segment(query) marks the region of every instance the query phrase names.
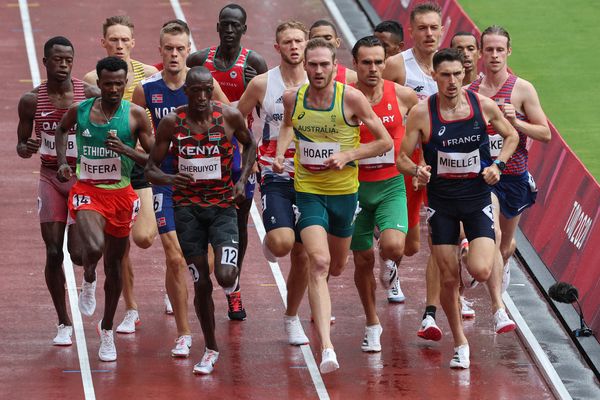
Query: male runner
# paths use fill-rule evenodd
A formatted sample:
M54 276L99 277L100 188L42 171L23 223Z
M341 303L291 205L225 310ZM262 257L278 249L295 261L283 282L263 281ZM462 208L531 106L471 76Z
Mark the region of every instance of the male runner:
M50 39L45 43L43 63L46 69L47 80L20 98L18 109L19 115L17 153L21 158L29 158L40 150L40 180L38 186L38 211L42 235L46 248L45 280L58 316L57 334L53 341L54 345L67 346L72 344L72 323L67 310L65 295L65 277L62 268L64 231L66 226L68 209L67 202L69 190L75 182L75 177L64 184L56 178L57 163L54 132L58 123L70 105L98 94L98 89L70 76L75 55L72 43L65 37L58 36ZM75 264L81 265L81 256L75 226L71 226L68 231L68 248L71 258ZM74 168L76 156L76 145L74 139L74 129L69 132L68 153L68 161ZM34 130L36 137L31 137Z
M284 317L284 324L289 343L293 345L301 345L309 342L304 332L297 314L300 304L308 283L308 259L299 238L295 222L296 194L294 188L294 156L295 150L293 146L285 151L285 164L283 172L275 173L272 166L276 151L278 136L284 113L283 95L286 90L294 89L307 82L306 72L303 67L304 51L307 40L308 30L301 22L290 20L278 25L275 36L276 42L274 47L280 55L280 65L253 79L239 101L238 108L244 116L248 115L259 105L258 118L253 121L253 131L259 136L258 161L261 176L260 185L263 207L263 221L266 232L263 246L268 257L283 257L290 253L291 266L287 281L287 305Z
M404 34L402 25L396 21L390 20L386 20L379 23L374 29L373 35L378 38L384 47L386 59L402 52L404 45Z
M477 64L481 56L479 42L473 33L464 31L460 31L455 33L451 40L451 47L459 50L463 52L464 58L465 77L463 81L463 86L468 85L480 77Z
M382 43L374 36L367 36L357 41L352 50L354 67L357 72L358 81L354 86L364 94L395 143L392 149L377 156L361 160L359 164L359 183L358 197L361 210L357 216L351 247L353 251L355 265L354 280L362 302L366 317L365 334L361 348L364 352L381 351L380 337L382 330L376 311L375 294L376 284L373 273L375 261L373 246L373 234L375 226L380 227L379 250L383 259L398 263L403 255L404 243L408 226L404 180L396 168L395 161L399 152L404 132L403 117L418 101L416 94L412 89L381 79L385 63L385 51ZM360 143L368 143L374 139L365 125L360 125ZM387 280L387 288L393 282ZM392 276L390 280L395 280L397 276Z
M235 109L212 100L213 78L209 70L204 67L194 67L188 71L184 89L189 105L180 107L162 119L157 129L156 144L152 150L146 170L149 180L158 185L174 185L173 198L177 235L194 281L195 296L194 303L204 336L206 349L201 361L194 366L193 373L211 374L219 355L215 334L214 304L212 298L212 285L207 255L209 241L214 249L214 271L218 283L228 295L235 290L239 281L237 217L233 202L244 198L244 187L249 176L255 159L256 144L241 114ZM234 188L232 177L233 149L232 139L234 135L243 146L243 167L241 176ZM175 173L167 174L159 168L171 146L176 164Z
M537 189L533 178L527 169L528 153L526 145L528 138L545 142L551 140L551 134L535 88L531 83L508 72L507 58L511 54L510 35L504 28L495 25L489 27L482 33L481 42L485 75L472 83L468 88L494 100L506 118L519 134L519 141L517 149L505 165L500 181L492 190L499 203L500 215L499 223L502 234L499 248L502 260L498 259L497 267L493 277L496 283L490 292L496 300L494 304L496 333L514 329L514 324L506 315L500 294L507 289L510 271L508 262L516 247L514 236L522 212L535 203ZM490 137L491 157L496 158L505 144L495 129L491 127L487 130ZM500 266L504 264L504 272Z
M309 30L309 39L317 38L321 38L332 45L337 49L341 46L341 39L338 35L337 29L333 23L327 20L318 20L313 23ZM335 75L334 77L335 81L346 84L356 82L357 79L356 72L339 63L338 63Z
M299 216L297 224L304 246L309 258L309 299L312 313L321 343L322 357L320 368L321 373L329 373L340 367L330 338L331 303L327 282L328 275L339 276L345 267L358 206L357 202L358 176L357 160L383 153L392 148L392 140L366 99L359 91L333 80L336 68L335 47L322 39L316 38L309 41L305 50L304 63L309 82L298 89L286 91L283 97L284 119L281 127L273 169L277 173L283 172L286 152L293 138L296 144L294 185ZM358 125L361 120L375 136L373 141L360 146Z
M135 45L135 40L133 36L134 26L128 16L113 16L106 19L103 25L103 36L101 40L101 45L106 51L107 55L119 58L125 61L128 66L126 88L123 96L124 100L131 101L134 89L141 81L157 72L156 68L131 59L131 52ZM157 228L153 213L152 190L143 173L143 167L134 164L130 183L141 201L141 208L131 231L132 239L137 246L143 249L150 248L157 234ZM130 248L128 244L122 265L123 283L123 296L127 311L123 323L122 331L130 331L132 325L141 323L137 311L138 307L133 294L133 271L129 254ZM94 69L84 76L85 81L95 86L98 76Z
M220 40L220 45L201 50L188 57L187 66L190 67L203 65L209 69L214 77L219 83L230 101L235 102L240 99L247 85L254 76L265 73L268 68L262 56L255 51L242 47L241 42L242 36L247 32L246 19L246 10L237 4L228 4L220 10L217 28ZM256 177L252 176L246 188L245 199L237 208L240 239L238 266L241 271L248 242L248 235L247 228L250 209L252 204ZM241 300L240 288L239 287L227 297L229 310L228 315L231 320L244 320L247 316ZM234 137L234 145L236 149L234 153L234 182L238 181L241 171L241 163L239 149ZM248 123L251 127L251 119Z
M486 281L490 277L496 253L493 210L490 187L499 181L503 162L507 161L517 145L518 139L516 132L491 100L470 91L462 89L461 84L464 77L463 56L458 49L444 49L433 55L434 78L439 88L439 93L418 104L409 114L399 162L401 172L415 175L421 184L427 184L428 214L433 256L440 272L440 299L454 337L455 354L450 363L450 368L468 368L470 363L468 343L463 331L458 298L458 268L457 247L461 221L470 244L467 266L470 274L479 282ZM490 122L504 139L505 143L496 161L492 161L486 127ZM425 167L414 163L409 157L418 143L423 145Z
M69 211L80 229L83 255L84 277L78 306L83 315L91 316L95 309L96 265L100 258L104 258L105 282L105 305L103 318L98 324L100 339L99 358L103 361L115 361L117 357L112 328L114 316L122 287L121 274L121 262L127 246L130 230L140 206L138 197L130 186L133 162L145 163L147 155L134 150L138 139L146 152L153 144L151 128L144 109L122 99L126 86L128 65L124 60L114 57L106 57L97 63L98 86L102 96L84 101L71 107L63 117L56 130L57 163L59 167L57 173L58 178L65 182L71 178L72 172L67 161L67 133L77 124L76 136L78 152L76 172L78 181L71 189L69 199Z

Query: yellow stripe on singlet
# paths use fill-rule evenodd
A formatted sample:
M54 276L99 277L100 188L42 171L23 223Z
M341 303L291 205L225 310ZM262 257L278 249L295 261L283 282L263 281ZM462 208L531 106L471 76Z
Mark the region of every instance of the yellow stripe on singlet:
M131 63L134 74L134 79L132 84L126 88L123 98L125 100L131 101L135 88L145 77L144 69L143 64L135 60L131 60Z

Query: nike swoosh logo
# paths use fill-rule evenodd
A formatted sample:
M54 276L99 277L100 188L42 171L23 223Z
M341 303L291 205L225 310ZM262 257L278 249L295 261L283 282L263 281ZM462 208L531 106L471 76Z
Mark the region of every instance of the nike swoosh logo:
M232 240L232 243L235 244L239 244L239 242L237 241Z
M56 111L52 111L48 112L41 112L41 117L45 117L55 112Z

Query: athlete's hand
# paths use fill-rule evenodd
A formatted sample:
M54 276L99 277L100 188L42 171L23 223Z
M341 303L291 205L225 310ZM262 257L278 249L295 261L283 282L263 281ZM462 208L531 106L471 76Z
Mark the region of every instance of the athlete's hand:
M484 181L489 185L494 185L499 182L501 173L497 166L494 164L490 166L483 169L482 174Z
M41 144L41 139L35 138L29 138L26 143L19 143L17 146L17 152L20 157L25 158L29 158L38 151Z
M72 170L68 164L63 164L58 167L57 174L57 179L61 182L68 182L71 178L72 174Z
M508 103L503 105L502 110L505 118L514 126L516 119L516 110L513 104L508 104Z
M244 69L244 77L246 84L247 85L250 81L252 79L259 74L257 72L252 66L248 65Z
M347 163L351 161L350 156L345 152L339 152L335 153L324 161L324 165L329 168L335 170L342 170Z
M131 147L128 146L123 143L116 135L110 134L109 135L106 140L105 143L107 149L115 152L118 154L122 154L127 155L127 152L131 150Z
M427 165L423 166L419 166L417 169L417 173L415 177L417 178L418 186L424 186L428 183L429 183L431 176L431 166Z
M241 179L237 181L234 187L233 194L235 203L238 204L242 203L246 198L245 193L245 183L241 182Z
M284 170L284 156L280 155L279 155L275 157L273 163L273 171L276 173L282 173Z
M190 185L195 182L195 180L191 174L185 173L181 173L181 172L176 174L173 176L172 185L179 189L184 189L188 187Z
M417 191L425 185L420 185L419 182L418 178L415 176L413 176L412 179L412 185L413 191Z

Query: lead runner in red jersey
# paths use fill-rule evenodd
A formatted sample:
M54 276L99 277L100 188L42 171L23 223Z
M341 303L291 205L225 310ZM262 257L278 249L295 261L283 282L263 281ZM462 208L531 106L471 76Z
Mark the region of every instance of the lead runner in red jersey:
M236 4L229 4L220 10L217 28L220 40L219 46L209 47L192 54L187 61L187 66L190 67L203 65L210 70L213 76L219 83L223 91L231 102L237 102L241 97L250 80L257 75L265 73L268 69L267 65L263 57L255 51L244 48L241 44L242 36L247 32L246 19L246 12L243 7ZM256 180L253 175L245 189L246 200L239 204L237 209L240 240L240 252L238 265L241 269L248 242L247 226ZM247 315L241 301L241 293L239 288L228 297L228 317L233 320L244 320ZM238 180L241 173L241 163L239 149L234 139L235 148L233 169L234 175L234 182ZM251 118L247 121L251 127Z
M45 43L43 63L47 73L47 81L22 96L18 107L19 115L17 153L22 158L29 158L35 153L40 152L41 165L38 189L38 210L42 234L46 248L45 278L58 318L58 332L53 341L53 345L71 345L72 323L67 311L65 296L65 277L62 268L64 231L66 226L68 210L67 201L70 188L76 181L75 177L65 184L56 179L57 162L56 164L55 130L63 115L73 103L82 101L99 93L98 89L71 77L74 55L73 44L66 38L58 36L50 39ZM81 266L81 253L73 225L68 232L68 248L72 261ZM74 130L69 135L68 161L70 166L74 169L77 153L74 138ZM31 136L35 130L35 137Z
M235 202L245 199L244 188L256 157L256 142L246 126L244 119L238 110L211 100L214 81L209 70L203 67L194 67L188 71L184 89L189 105L180 107L162 119L158 126L155 144L146 167L146 174L153 184L174 186L173 196L177 236L193 277L195 294L194 305L203 331L206 348L203 358L192 370L198 374L211 374L219 355L215 332L214 304L212 298L212 285L208 260L208 243L214 248L214 270L217 281L228 296L237 289L239 277L239 240ZM241 177L235 185L232 178L233 158L233 136L243 145L243 160ZM171 144L177 164L177 174L166 174L159 168Z
M366 96L375 112L393 139L394 145L392 149L380 155L359 161L359 178L360 184L358 193L360 210L355 222L355 228L351 243L355 264L354 280L366 315L365 334L361 348L365 352L381 352L380 338L382 329L376 310L376 283L373 273L375 262L373 246L373 234L376 225L380 230L379 250L385 265L380 265L382 285L387 288L396 280L398 264L402 258L408 223L405 186L403 178L396 167L396 161L405 131L403 117L418 101L416 94L409 88L381 79L385 63L385 51L381 42L375 36L368 36L359 40L352 50L354 66L357 72L358 83L351 85L358 89ZM360 127L360 143L367 143L373 141L373 136L363 123Z

